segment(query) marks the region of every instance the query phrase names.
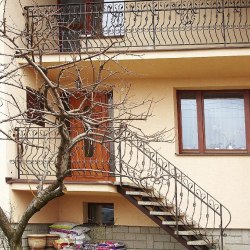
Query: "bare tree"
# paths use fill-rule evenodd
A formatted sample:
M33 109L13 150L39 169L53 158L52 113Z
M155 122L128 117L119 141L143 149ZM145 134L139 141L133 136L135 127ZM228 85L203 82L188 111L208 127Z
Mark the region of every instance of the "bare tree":
M7 60L1 64L0 80L1 110L0 130L1 138L7 139L15 143L17 152L15 163L18 168L18 174L26 178L34 178L38 181L37 192L20 219L17 225L13 227L6 214L0 206L0 226L8 240L11 249L22 249L21 242L21 237L30 218L50 201L66 193L64 182L67 178L79 178L85 176L95 179L102 178L113 178L118 173L115 168L116 156L114 148L117 142L125 140L124 131L133 130L144 140L157 139L163 135L164 130L150 136L143 134L139 128L134 126L134 121L145 120L152 115L153 98L146 98L139 102L134 102L136 98L130 95L130 85L124 81L122 75L131 74L116 61L117 56L128 52L114 52L117 43L121 44L125 42L122 35L122 18L116 13L116 19L112 19L113 31L109 25L109 31L113 36L104 39L101 33L103 18L96 18L91 21L86 21L89 17L83 14L80 5L41 8L34 1L34 7L26 8L26 26L20 29L11 22L5 9L0 27L0 41L7 49L0 55ZM65 61L59 61L60 55L55 63L46 63L46 57L56 53L66 52ZM86 6L92 11L92 15L98 15L101 4ZM92 47L86 45L92 40ZM91 162L94 153L96 158ZM50 176L56 176L49 181ZM8 1L1 4L7 5Z

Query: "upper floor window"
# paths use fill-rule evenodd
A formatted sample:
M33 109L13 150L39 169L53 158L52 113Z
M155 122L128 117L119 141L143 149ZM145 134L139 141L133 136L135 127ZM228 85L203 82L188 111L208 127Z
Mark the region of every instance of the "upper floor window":
M66 27L65 28L64 32L68 32L67 35L69 35L70 30L72 34L76 31L81 31L81 35L90 35L92 36L100 34L102 29L102 24L103 4L103 0L60 0L58 4L61 4L60 9L62 13L58 18L61 25ZM62 30L62 34L64 34Z
M249 90L237 90L233 91L178 91L179 134L179 138L180 152L185 153L226 153L230 152L239 153L246 153L250 151L250 147L247 145L250 143L250 139L248 135L250 116Z
M81 40L85 38L98 38L98 39L107 37L122 36L124 35L124 2L120 1L118 2L111 0L112 1L102 0L59 0L58 2L60 5L60 14L57 13L56 16L58 20L60 36L59 34L60 46L61 51L65 52L69 51L78 51L81 47Z

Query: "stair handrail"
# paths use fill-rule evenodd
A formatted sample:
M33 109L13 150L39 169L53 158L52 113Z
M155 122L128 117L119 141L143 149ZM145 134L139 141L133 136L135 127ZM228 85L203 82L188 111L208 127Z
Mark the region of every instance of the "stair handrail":
M178 168L162 155L151 146L150 147L150 142L146 141L135 132L128 129L126 129L123 134L124 140L119 141L119 151L120 179L122 184L122 176L126 176L136 184L148 189L148 182L144 183L146 179L154 179L154 176L147 176L140 178L136 178L130 174L136 175L131 170L139 172L136 169L140 163L136 162L135 167L131 167L132 158L133 154L131 150L125 148L129 146L137 149L137 160L138 162L138 154L139 152L147 156L156 168L158 167L161 172L162 176L166 175L168 179L173 178L175 181L175 185L179 184L183 188L187 189L189 194L190 193L198 199L207 206L207 209L210 209L221 218L219 220L220 239L221 243L220 246L223 250L223 237L226 236L225 231L231 221L231 214L228 208L227 208L215 198L206 191L199 185L185 174ZM223 216L225 216L224 211L227 213L228 220L223 227ZM130 167L130 173L123 174L124 170L127 171L124 166ZM160 182L159 177L155 178L153 185L158 181L157 185L161 185ZM177 199L177 190L175 190L175 198L174 196L175 204L178 206ZM126 153L132 154L129 158L125 159L126 157ZM212 234L216 228L212 228ZM122 153L122 148L125 150ZM176 224L177 228L178 230L178 224ZM180 213L179 207L178 212ZM155 172L156 176L158 174Z
M181 213L181 205L182 206L185 194L190 195L190 199L195 197L195 201L191 200L189 205L198 205L198 200L202 203L201 208L203 208L203 204L205 204L207 210L212 211L214 216L219 216L219 223L218 228L220 229L221 245L223 250L223 238L225 230L228 226L231 220L231 214L229 210L216 199L185 174L173 164L150 145L150 141L145 140L145 136L141 136L137 133L126 128L124 131L121 131L118 143L118 151L110 152L115 161L116 171L114 175L120 178L120 183L123 183L124 178L127 178L137 185L142 186L147 189L151 183L160 190L155 192L155 196L161 195L161 191L164 191L166 200L163 202L177 204L176 210L172 213L176 215L176 231L178 231L177 215ZM32 131L26 130L22 133L19 127L16 132L20 141L28 138L35 139L40 136L55 140L60 139L56 134L50 135L50 129L47 133L39 131L40 127L37 131L33 128ZM223 220L224 216L228 216L228 221L224 222ZM168 182L174 184L172 190ZM161 187L165 185L168 188L165 190ZM149 169L146 165L147 163L151 164ZM212 229L212 233L217 228L213 227ZM182 210L184 212L191 212L188 210ZM201 230L201 228L199 227L194 230ZM209 228L209 224L207 224L205 228ZM192 215L191 220L196 216ZM36 157L38 152L34 153ZM167 199L170 196L172 200ZM19 164L19 156L17 162ZM173 190L174 196L171 194ZM208 211L205 215L209 215ZM44 128L47 130L51 128ZM33 131L37 133L35 135ZM207 218L208 221L211 218Z

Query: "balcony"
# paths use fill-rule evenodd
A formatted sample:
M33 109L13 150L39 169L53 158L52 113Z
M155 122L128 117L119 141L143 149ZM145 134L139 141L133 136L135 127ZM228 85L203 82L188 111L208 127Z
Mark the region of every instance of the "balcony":
M28 45L31 48L47 54L51 54L61 52L81 52L83 53L97 51L108 47L110 50L123 51L150 51L189 49L243 47L248 47L250 42L250 8L249 1L235 1L217 0L205 1L201 0L179 1L170 0L126 1L109 1L104 0L93 3L79 4L55 5L29 6L25 7L25 14L27 22Z
M15 133L16 139L20 142L16 149L16 157L11 162L17 167L17 175L11 177L15 179L40 179L44 176L46 180L54 180L56 174L55 165L61 139L57 129L46 127L20 127L15 129ZM77 143L71 151L70 161L67 169L71 169L71 173L66 177L66 181L85 182L110 181L114 181L114 164L113 149L112 145L92 143L90 140L85 139ZM70 128L69 134L74 137L83 132L83 128L73 127L75 128ZM95 139L101 139L96 137Z

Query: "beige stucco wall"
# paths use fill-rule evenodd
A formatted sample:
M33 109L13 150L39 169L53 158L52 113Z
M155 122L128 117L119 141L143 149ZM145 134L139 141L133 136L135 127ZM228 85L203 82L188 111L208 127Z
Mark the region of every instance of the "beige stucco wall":
M232 219L231 228L249 228L250 217L248 210L250 203L249 192L250 188L249 175L250 177L249 156L190 156L178 155L178 139L173 143L158 143L153 146L169 160L216 198L230 210L232 214ZM177 128L176 113L176 106L175 93L176 89L227 89L242 88L246 89L250 88L250 78L213 78L207 79L197 78L187 79L183 78L177 79L171 79L163 78L138 78L130 79L132 96L134 94L137 101L142 100L149 95L160 101L154 105L154 116L145 121L138 122L137 125L144 129L148 134L164 128ZM114 202L116 211L115 216L116 223L120 225L151 225L150 221L142 215L126 201L118 196L103 196L96 194L90 195L68 195L59 199L50 205L31 220L33 222L52 222L55 220L68 220L80 223L84 221L83 206L83 202ZM30 193L15 192L13 197L13 202L24 207L27 202L32 196Z
M243 60L239 61L232 57L228 57L226 67L224 66L225 58L216 59L216 54L213 54L213 60L209 60L202 58L198 60L191 58L184 60L179 56L178 60L170 60L164 63L158 64L153 60L149 61L132 60L127 64L132 71L138 69L140 74L130 74L128 82L132 84L131 90L138 101L143 100L147 95L161 101L157 102L154 107L154 116L146 121L139 122L135 125L142 127L148 134L164 128L177 128L175 89L221 89L250 88L250 81L248 67L249 58L242 56ZM225 205L232 212L232 222L230 227L235 228L249 228L250 215L248 211L250 206L250 181L249 183L250 169L249 164L250 160L249 156L188 156L176 155L178 152L178 140L171 144L163 143L155 145L160 152L184 172ZM99 196L95 194L95 196L89 195L68 195L56 200L49 204L36 215L32 218L31 222L53 222L57 220L70 220L81 223L84 219L83 210L83 203L100 201L105 202L114 202L116 210L115 218L117 224L124 225L148 225L153 224L122 198L118 196L106 197ZM9 176L9 162L10 156L15 154L15 147L8 147L8 152L6 151L7 145L1 142L0 149L2 154L0 163L3 165L3 171L0 178L1 205L7 208L9 203L8 194L9 187L5 182L5 176ZM12 194L11 204L18 207L17 220L33 196L31 192L14 191ZM10 13L17 17L21 17L20 9L15 8L15 1L9 1L10 7ZM36 77L29 71L24 81L36 83ZM244 77L239 73L244 68ZM154 72L161 72L158 75ZM134 62L137 67L133 67ZM24 6L32 1L27 2ZM43 5L46 1L41 2ZM20 24L24 24L21 20Z
M29 203L32 199L34 196L36 194L30 191L13 191L15 192L11 192L11 203L12 207L14 210L12 215L12 219L15 223L16 222L21 218L22 214L25 210ZM51 223L54 221L58 221L58 199L59 198L55 199L49 203L37 213L35 214L29 222L32 223Z
M11 195L10 191L10 186L6 182L5 178L12 176L17 176L17 172L15 166L10 161L16 157L16 146L11 142L0 140L0 150L1 154L0 161L1 166L0 185L0 194L1 192L0 201L1 207L8 212L15 203L16 199L10 199ZM9 25L14 27L18 30L23 30L25 23L25 18L23 15L23 7L27 5L33 5L35 1L31 0L23 0L19 1L7 0L6 5L5 17ZM11 93L15 93L17 100L21 107L25 104L22 91L13 88L9 85L0 84L0 91ZM1 53L11 54L12 52L8 46L0 41L0 59L1 63L8 63L11 58L5 56ZM23 81L29 84L27 85L36 83L34 74L27 74L21 71L19 73L24 76ZM0 125L3 130L8 133L11 127L6 123ZM0 112L4 114L8 110L7 106L0 103L0 108ZM6 1L1 1L0 8L0 19L2 19L4 8L4 2ZM37 2L40 4L48 4L54 2L49 0L38 0ZM10 96L7 96L0 93L0 102L3 99L10 98ZM1 133L0 138L4 137ZM21 202L22 205L26 203ZM13 197L19 197L18 195ZM11 65L10 69L13 67Z
M130 225L147 226L151 226L155 225L151 220L143 215L140 211L118 194L114 196L115 195L96 195L91 193L87 195L82 195L65 196L60 198L59 205L59 220L63 220L72 221L79 223L86 222L87 216L86 203L90 202L99 203L114 203L114 208L115 212L114 216L115 224L118 225Z
M190 156L178 155L177 123L176 116L177 116L175 95L176 89L232 89L237 88L250 89L250 78L216 78L204 79L200 78L184 79L169 79L165 78L157 79L143 78L145 79L132 79L132 90L136 95L136 99L139 101L149 94L157 99L161 101L154 105L154 117L149 118L147 122L140 122L140 126L148 133L152 133L164 128L170 129L175 127L176 135L176 139L174 143L155 143L154 146L158 151L191 178L197 182L202 187L216 198L230 210L232 214L232 221L229 227L236 228L249 228L250 217L248 211L250 204L249 194L250 186L249 178L250 172L249 162L250 156L198 156Z
M146 217L136 208L131 204L124 199L121 195L117 194L107 195L109 194L100 194L88 192L90 193L78 195L69 195L69 194L54 200L48 204L37 213L29 222L32 223L53 223L57 221L68 221L80 224L87 221L87 212L86 207L88 202L101 203L114 203L115 212L114 216L116 225L125 225L152 226L156 226L150 219ZM34 193L27 191L13 191L12 194L12 206L14 209L13 217L14 221L18 221L26 207L33 197Z

